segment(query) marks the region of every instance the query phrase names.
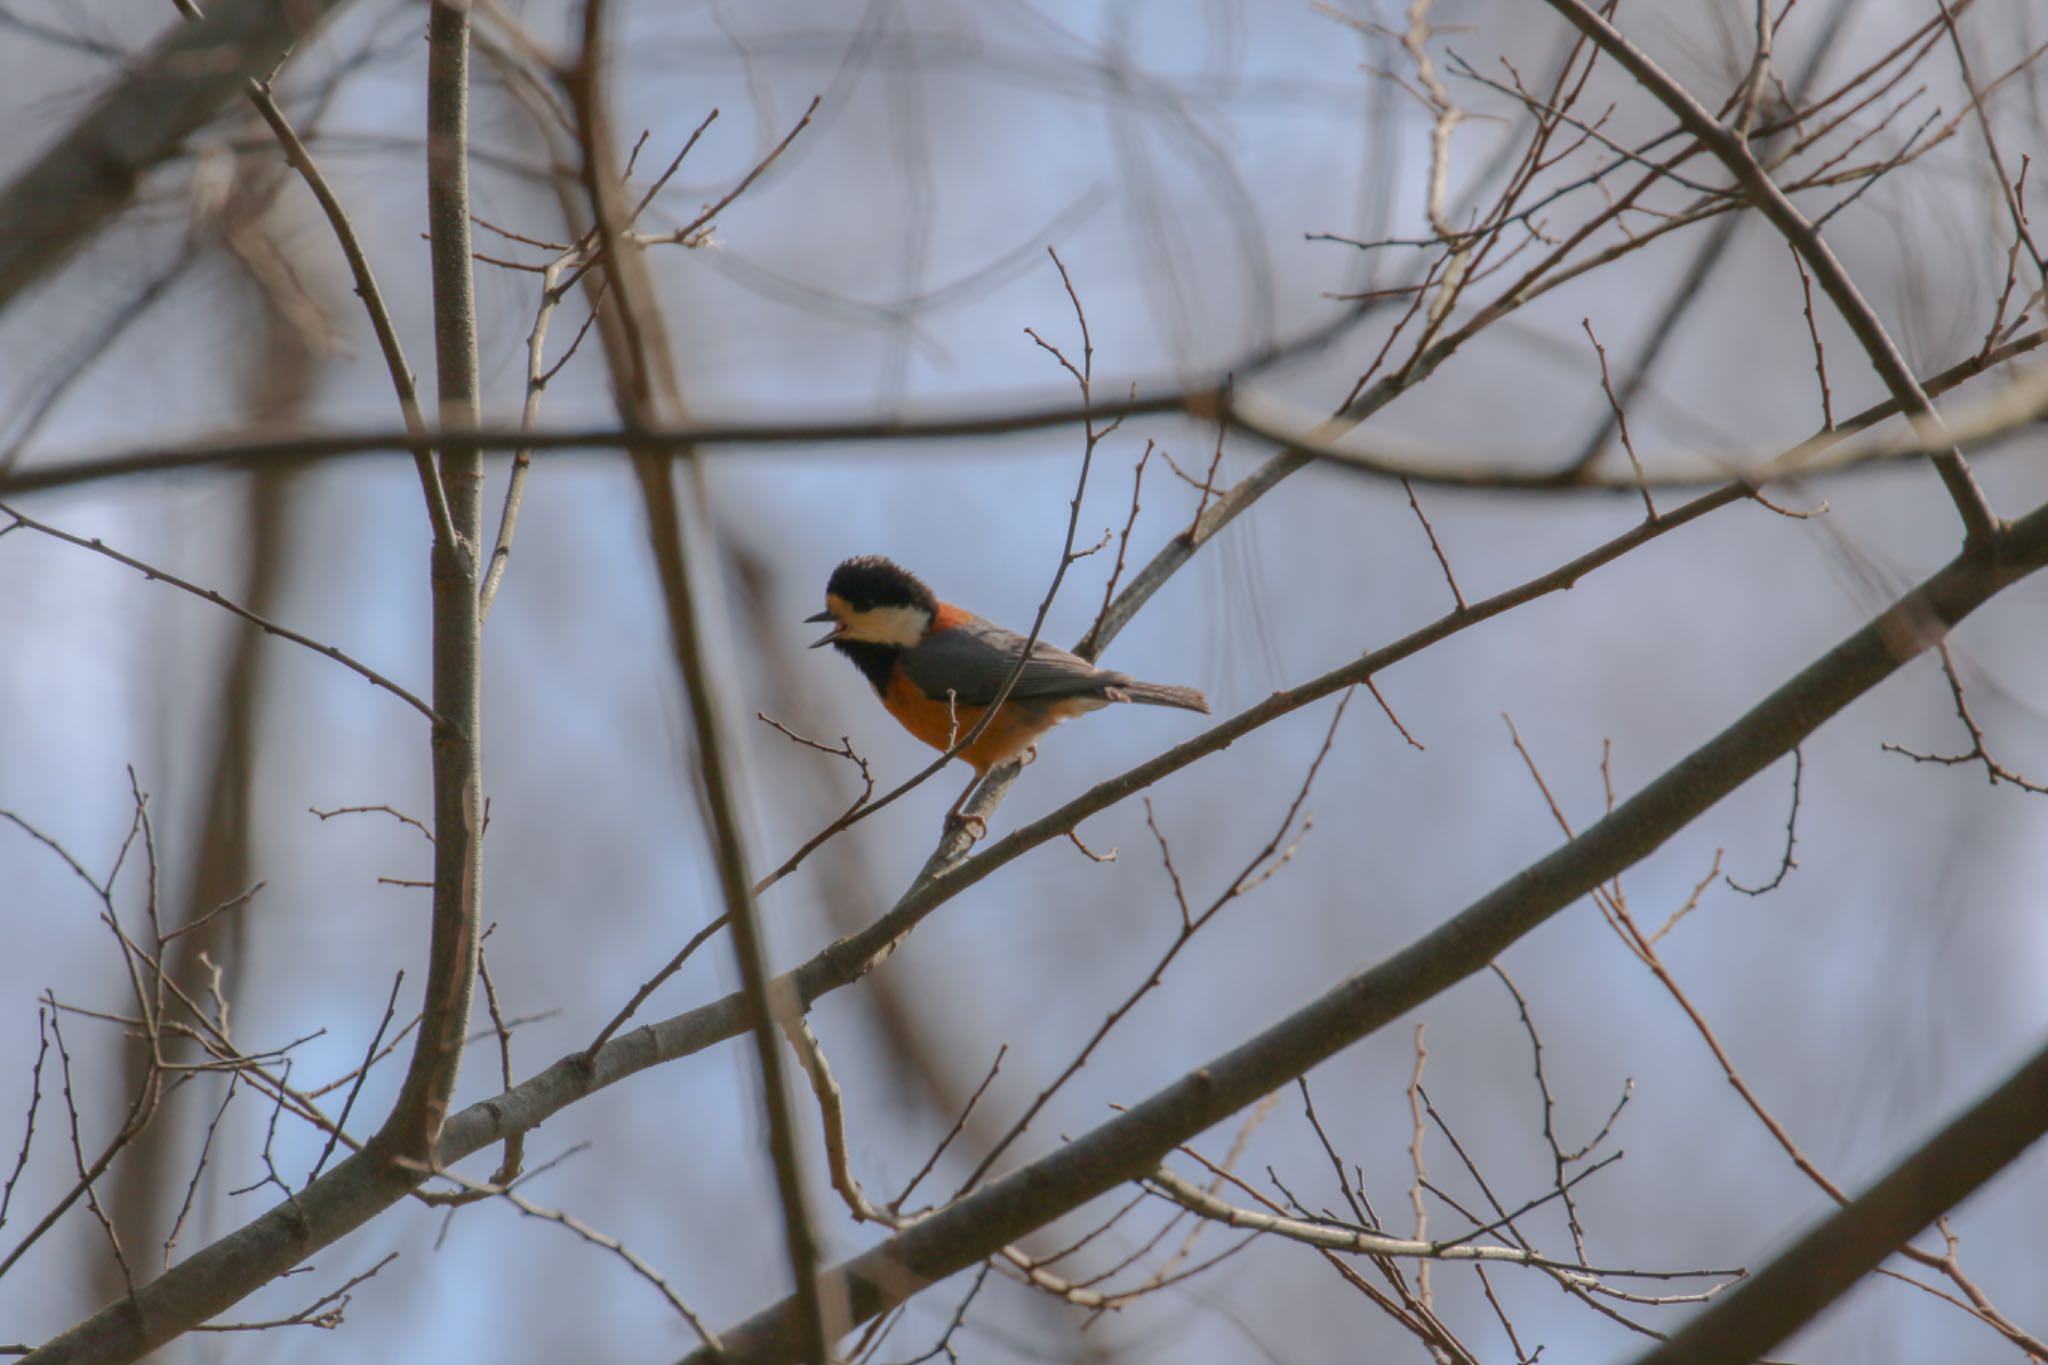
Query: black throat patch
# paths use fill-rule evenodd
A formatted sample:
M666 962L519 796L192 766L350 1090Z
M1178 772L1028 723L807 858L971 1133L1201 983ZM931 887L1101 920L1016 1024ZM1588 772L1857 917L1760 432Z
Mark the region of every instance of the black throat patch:
M902 651L901 646L876 642L839 639L833 641L834 647L858 666L879 696L885 694L891 673Z

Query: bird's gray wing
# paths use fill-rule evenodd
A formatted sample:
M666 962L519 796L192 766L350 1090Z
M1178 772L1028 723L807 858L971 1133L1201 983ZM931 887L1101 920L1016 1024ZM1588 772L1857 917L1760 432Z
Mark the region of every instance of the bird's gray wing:
M902 666L912 682L929 696L944 697L950 688L961 705L986 705L993 701L1024 648L1026 638L976 617L961 625L932 634L902 655ZM1126 681L1122 675L1101 670L1076 655L1040 640L1036 645L1010 696L1019 700L1047 699L1097 693Z

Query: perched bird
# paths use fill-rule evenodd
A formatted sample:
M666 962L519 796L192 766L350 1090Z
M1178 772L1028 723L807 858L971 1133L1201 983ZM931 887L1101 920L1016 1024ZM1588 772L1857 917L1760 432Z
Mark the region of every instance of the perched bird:
M833 629L810 647L832 644L860 668L891 715L916 738L944 752L970 733L1024 654L1026 638L938 598L918 577L882 556L862 556L846 560L834 570L827 585L826 610L806 619L810 623L832 622ZM1081 657L1039 640L994 720L957 755L973 767L975 776L946 817L953 822L968 795L991 768L1031 751L1039 737L1067 718L1121 701L1209 712L1200 690L1138 681L1120 672L1099 669Z

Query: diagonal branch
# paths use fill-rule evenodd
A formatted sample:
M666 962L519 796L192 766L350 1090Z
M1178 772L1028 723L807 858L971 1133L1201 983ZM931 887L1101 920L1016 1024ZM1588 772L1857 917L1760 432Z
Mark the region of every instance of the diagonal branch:
M1583 895L1644 857L1923 650L1996 593L2048 561L2048 507L2010 528L1990 559L1969 549L1578 837L1530 866L1407 948L1343 982L1253 1039L1200 1067L1113 1119L836 1268L858 1321L864 1320L1129 1180L1150 1176L1173 1148L1466 977ZM784 1362L800 1358L793 1305L785 1301L721 1335L725 1362Z
M1965 526L1967 546L1986 550L1994 538L1999 522L1960 451L1949 440L1943 422L1877 316L1813 223L1803 214L1757 160L1746 138L1715 119L1689 92L1583 0L1548 0L1552 7L1621 65L1643 88L1665 105L1700 143L1729 169L1755 204L1803 258L1863 348L1876 372L1931 450L1932 460Z
M12 518L12 524L0 531L24 528L97 553L143 574L146 578L165 583L218 606L271 635L295 643L335 661L412 706L431 722L439 720L434 710L412 692L335 647L278 624L246 608L213 589L207 589L116 550L97 538L81 537L23 515L14 508L0 502L0 513Z
M1275 1087L1266 1072L1307 1066L1469 974L1576 897L1651 851L1733 788L1765 767L1995 594L2048 562L2048 508L2009 526L1996 562L1965 556L1947 566L1607 818L1387 962L1349 980L1263 1036L1042 1162L1028 1166L886 1244L886 1254L936 1266L976 1252L983 1231L1024 1228L1035 1215L1025 1196L1039 1188L1060 1203L1150 1172L1173 1146ZM424 1175L355 1154L306 1189L48 1343L42 1361L131 1360L217 1312L400 1201ZM805 1005L859 977L876 951L946 900L1090 815L1280 716L1454 633L1482 609L1505 610L1498 597L1220 724L1204 735L1098 786L913 892L868 930L832 945L782 979ZM738 1036L746 1024L740 997L729 997L617 1036L592 1057L572 1053L513 1090L473 1105L449 1119L437 1155L444 1168L638 1072ZM1682 508L1506 595L1520 601L1564 586L1689 516ZM787 1305L751 1324L755 1332L786 1330ZM877 1311L872 1280L860 1281L860 1312ZM1722 506L1745 495L1738 487L1700 501ZM982 1211L994 1221L976 1230Z
M1635 1365L1710 1365L1714 1362L1754 1359L1803 1326L1922 1229L1982 1186L2048 1131L2048 1048L2043 1049L1992 1091L1906 1157L1857 1198L1828 1216L1720 1303L1696 1317L1670 1339L1639 1358Z
M289 54L309 40L341 0L213 0L204 19L176 24L145 57L125 67L75 125L0 191L0 309L57 268L132 201L146 173L175 154L186 138L210 121L254 79L271 74Z
M455 535L446 499L426 441L426 423L420 408L412 372L375 275L347 212L297 132L275 100L269 80L251 80L248 89L249 98L277 138L288 164L298 173L318 203L342 251L385 360L407 430L416 438L411 450L437 540L452 541Z

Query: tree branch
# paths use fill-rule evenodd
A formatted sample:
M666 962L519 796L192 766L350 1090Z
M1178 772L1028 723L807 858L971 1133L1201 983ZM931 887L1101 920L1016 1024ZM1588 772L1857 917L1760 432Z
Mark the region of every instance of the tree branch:
M1253 1039L1200 1067L1113 1119L836 1268L859 1322L999 1250L1025 1233L1155 1169L1173 1148L1478 970L1557 912L1642 858L1935 641L1994 594L2048 561L2048 508L2009 528L1991 560L1968 550L1575 839L1519 873L1413 944L1347 980ZM793 1305L784 1302L721 1334L726 1363L799 1360Z
M482 520L482 461L479 451L443 449L439 476L455 538L435 538L431 550L433 694L438 721L432 734L435 846L432 924L423 1016L400 1095L368 1149L379 1156L432 1166L463 1052L477 971L482 868L481 645L478 581ZM474 426L479 412L475 298L472 272L467 163L469 11L466 0L434 0L429 9L427 82L428 210L441 429L459 432Z
M785 1249L803 1316L809 1356L822 1362L833 1335L827 1322L844 1317L821 1300L817 1273L819 1257L775 1020L801 1017L786 993L771 980L738 813L735 765L697 587L692 547L708 538L694 524L686 538L687 506L674 484L672 465L655 450L636 447L631 453L692 731L703 806L759 1071L770 1155L782 1211ZM603 338L615 401L628 426L638 427L682 415L682 395L674 354L657 303L658 295L642 249L622 240L626 216L614 197L623 177L616 164L602 85L603 2L590 0L585 7L581 51L563 78L576 114L582 177L596 253L617 305L607 313ZM693 449L678 451L702 494L703 484Z
M1039 403L1009 409L900 418L831 418L810 422L723 420L640 428L604 426L548 430L486 426L429 433L443 455L460 451L541 451L573 454L636 448L670 455L718 446L769 447L913 443L911 451L942 456L957 453L956 442L1079 424L1091 414L1084 406ZM1096 420L1182 414L1209 426L1220 420L1236 431L1285 448L1291 471L1317 459L1373 476L1425 486L1564 493L1609 492L1640 496L1635 476L1560 479L1555 472L1529 470L1481 453L1403 441L1320 443L1274 406L1201 386L1132 399L1099 402L1091 409ZM72 488L142 475L212 469L251 470L403 450L413 438L404 430L362 430L204 440L181 446L160 445L0 471L0 497ZM1686 471L1647 480L1651 488L1699 488L1754 466L1753 479L1767 482L1779 470L1807 475L1928 453L1929 443L1916 439L1869 439L1822 463L1814 457L1841 444L1844 436L1903 411L1896 398L1886 400L1770 462L1755 451L1712 451L1693 456ZM1949 439L1986 440L2034 420L2048 400L2048 367L2039 367L1947 423ZM1922 393L1937 396L2048 341L2048 332L2034 331L1959 362L1926 380ZM1226 519L1211 501L1198 528L1198 539ZM1262 470L1249 477L1264 487L1285 477Z
M1821 234L1757 161L1746 137L1720 123L1678 82L1582 0L1547 0L1568 22L1597 44L1670 111L1733 174L1755 204L1803 258L1867 354L1873 367L1929 448L1934 464L1966 528L1966 544L1982 550L1993 540L1999 521L1925 393L1883 326Z
M0 309L57 268L131 202L146 172L174 155L185 139L212 119L243 90L246 81L267 76L313 36L340 0L213 0L204 20L177 23L142 59L126 65L78 122L0 192Z
M1995 1176L2048 1130L2048 1048L2043 1048L2006 1080L1892 1168L1860 1196L1828 1216L1717 1305L1696 1317L1667 1341L1638 1358L1636 1365L1715 1365L1719 1362L1755 1359L1806 1324L1925 1227Z

